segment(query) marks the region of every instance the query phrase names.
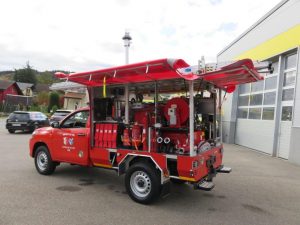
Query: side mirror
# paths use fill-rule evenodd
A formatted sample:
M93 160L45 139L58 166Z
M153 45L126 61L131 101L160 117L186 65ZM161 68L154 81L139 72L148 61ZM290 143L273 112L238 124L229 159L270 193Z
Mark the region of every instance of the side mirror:
M51 123L51 127L55 128L59 128L59 122L57 121L55 121Z

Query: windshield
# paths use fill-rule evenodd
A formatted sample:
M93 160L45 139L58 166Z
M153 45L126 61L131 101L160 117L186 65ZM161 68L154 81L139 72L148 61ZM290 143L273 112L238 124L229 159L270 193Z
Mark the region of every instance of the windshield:
M30 119L33 120L46 120L47 117L42 113L36 112L38 113L31 113L30 115Z
M27 113L12 113L11 115L10 113L9 119L12 120L26 121L29 120L29 114Z

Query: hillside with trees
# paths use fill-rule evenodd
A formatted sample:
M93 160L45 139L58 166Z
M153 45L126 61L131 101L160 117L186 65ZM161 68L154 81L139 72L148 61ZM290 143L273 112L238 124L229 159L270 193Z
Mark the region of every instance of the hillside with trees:
M31 83L35 85L38 84L46 84L50 85L57 82L61 81L55 77L55 73L58 72L71 73L68 71L58 70L46 71L40 72L42 71L35 70L27 61L26 65L22 68L13 70L14 71L0 71L0 80L14 80L18 82Z
M55 77L55 73L58 72L70 73L71 72L61 70L45 71L41 72L35 69L27 61L26 65L22 68L11 71L0 71L0 80L4 80L11 81L13 80L17 82L30 83L34 84L33 91L35 90L35 86L39 84L44 85L50 86L54 83L61 82L58 78ZM52 111L63 106L63 97L64 93L60 91L56 92L38 91L34 96L32 105L30 106L30 110L37 111L47 112Z

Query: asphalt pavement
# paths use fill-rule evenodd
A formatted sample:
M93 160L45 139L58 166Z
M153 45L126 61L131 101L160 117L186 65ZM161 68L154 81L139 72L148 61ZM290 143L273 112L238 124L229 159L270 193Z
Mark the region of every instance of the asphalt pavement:
M268 156L237 145L225 145L224 164L233 168L232 174L219 174L214 180L216 187L210 192L195 190L187 184L171 186L171 194L151 205L143 205L133 202L127 195L124 185L124 176L118 177L114 171L94 168L88 168L63 164L57 168L56 172L50 176L42 176L36 172L33 159L29 155L28 143L31 133L23 133L9 134L5 129L5 121L0 118L0 225L33 225L62 224L66 225L121 224L149 224L153 225L176 224L234 225L245 224L279 225L300 224L300 166L294 165L284 160Z

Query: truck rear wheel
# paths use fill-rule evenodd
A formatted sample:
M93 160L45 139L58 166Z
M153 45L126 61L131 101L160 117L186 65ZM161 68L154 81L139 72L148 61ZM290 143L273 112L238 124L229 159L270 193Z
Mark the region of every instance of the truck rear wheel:
M128 170L125 177L125 184L127 192L131 198L133 200L139 203L148 204L156 200L160 196L161 188L160 179L160 175L158 171L152 166L147 163L138 162L132 165Z
M46 146L39 146L36 151L35 154L34 160L35 162L35 166L38 172L43 175L49 175L53 173L55 171L56 165L52 160L52 159L48 150Z

